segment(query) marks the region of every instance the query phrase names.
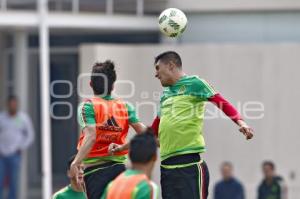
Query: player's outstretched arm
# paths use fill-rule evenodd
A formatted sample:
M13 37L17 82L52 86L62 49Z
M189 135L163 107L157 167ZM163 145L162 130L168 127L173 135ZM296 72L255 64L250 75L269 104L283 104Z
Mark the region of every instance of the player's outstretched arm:
M130 126L134 129L137 134L141 133L145 131L146 131L147 127L141 122L138 122L134 123L130 123Z
M147 129L147 125L146 127L143 123L139 122L137 123L131 124L131 125L135 130L137 133L142 133L146 131ZM156 139L157 144L158 148L160 146L159 141L160 140ZM153 124L151 128L153 129ZM157 137L157 133L156 136Z
M108 151L110 155L113 155L114 153L126 150L130 149L129 148L129 143L124 143L126 144L120 145L115 143L111 143L109 146ZM144 124L140 122L135 122L137 123L130 123L130 126L135 130L137 134L145 132L147 129L147 128Z
M249 126L248 127L247 123L242 120L238 120L237 123L238 124L240 128L239 131L245 136L247 140L252 139L253 135L254 137L253 133L253 129Z
M253 136L253 129L243 120L241 116L231 103L226 100L222 95L218 93L208 99L208 100L214 104L220 109L230 118L240 127L239 131L245 136L247 140L252 138Z
M111 143L109 146L108 151L110 155L113 155L114 153L129 149L129 143L124 143L126 144L120 145L115 143ZM137 134L144 132L147 128L146 127L143 123L139 122L134 122L136 123L130 123L130 126L134 129Z
M77 154L74 160L71 165L70 170L70 172L71 176L75 176L77 177L79 173L81 164L83 160L88 154L96 141L96 130L95 126L88 126L83 129L83 134L84 132L85 136L83 140L83 143L79 149ZM79 183L81 182L76 182Z
M142 122L140 122L139 118L138 118L135 110L133 106L129 104L126 104L126 106L128 110L128 116L129 124L135 131L135 132L139 134L140 133L144 132L147 128Z
M114 155L115 153L120 152L126 150L130 149L129 148L129 143L124 143L126 144L121 145L114 143L112 143L109 145L108 152L110 155Z

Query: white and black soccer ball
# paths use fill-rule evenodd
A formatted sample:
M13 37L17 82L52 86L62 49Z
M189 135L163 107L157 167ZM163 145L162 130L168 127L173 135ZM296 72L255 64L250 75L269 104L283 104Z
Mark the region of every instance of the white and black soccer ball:
M185 30L187 26L187 18L185 14L180 10L176 8L168 8L161 13L159 17L159 22L158 20L160 30L163 34L169 37L177 37L181 35Z

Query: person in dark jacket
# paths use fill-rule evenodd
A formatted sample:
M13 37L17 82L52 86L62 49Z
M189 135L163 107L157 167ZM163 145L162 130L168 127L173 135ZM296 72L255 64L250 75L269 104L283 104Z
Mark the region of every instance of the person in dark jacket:
M282 177L276 175L275 172L275 166L273 162L269 161L265 161L262 166L263 174L264 174L264 178L258 188L258 199L286 199L287 197L287 189L284 183L284 181Z
M224 162L223 164L222 162L221 168L222 180L218 182L215 186L214 191L214 199L245 199L243 186L242 185L234 176L233 173L233 167L231 163L229 162Z

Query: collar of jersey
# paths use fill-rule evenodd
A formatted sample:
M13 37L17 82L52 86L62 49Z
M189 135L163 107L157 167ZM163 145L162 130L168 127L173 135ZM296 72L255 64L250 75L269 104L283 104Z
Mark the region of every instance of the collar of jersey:
M127 172L131 174L141 174L144 172L134 169L127 169Z
M100 97L105 100L113 100L114 98L110 95L103 96L100 95L96 97Z
M175 86L181 81L188 77L187 75L182 75L184 76L180 77L180 79L174 84L169 87L174 87Z
M76 193L80 193L80 194L84 192L80 191L77 191L72 188L71 184L69 184L67 188L72 191Z

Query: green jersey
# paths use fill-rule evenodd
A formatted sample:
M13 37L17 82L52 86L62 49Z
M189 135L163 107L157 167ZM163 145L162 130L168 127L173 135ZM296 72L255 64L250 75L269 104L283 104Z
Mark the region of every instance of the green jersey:
M203 122L205 107L205 102L216 93L212 87L204 80L196 76L184 76L173 85L165 88L160 102L160 116L159 135L161 159L163 160L169 157L182 154L197 153L205 152L205 143L203 135Z
M142 174L141 172L136 170L129 169L119 176L113 181L108 185L104 193L101 198L102 199L109 199L108 194L111 190L115 182L119 190L117 191L121 191L122 192L118 193L113 192L112 194L119 194L123 195L122 196L123 199L158 199L158 187L154 182L147 180L143 180L138 183L132 187L131 180L138 175ZM122 194L123 193L122 189L123 187L124 191L128 191L128 189L132 190L130 193L130 197L124 196L127 194ZM121 180L118 178L122 178ZM116 181L119 180L121 181ZM117 197L116 195L114 196Z
M72 188L70 185L66 187L57 192L53 195L53 199L87 199L86 194L83 192L78 192L72 189Z

